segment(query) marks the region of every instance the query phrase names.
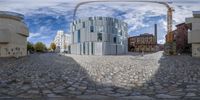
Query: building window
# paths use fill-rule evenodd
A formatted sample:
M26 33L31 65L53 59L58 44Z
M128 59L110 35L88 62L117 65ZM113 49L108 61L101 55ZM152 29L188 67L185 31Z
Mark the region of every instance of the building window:
M83 28L85 28L85 22L81 23L83 24Z
M102 33L98 33L97 35L97 39L98 41L102 41Z
M99 17L99 20L102 20L102 17Z
M85 41L83 44L83 54L85 54Z
M92 20L92 17L89 17L89 20Z
M78 43L80 43L80 30L78 30Z
M94 26L90 26L90 32L94 32Z
M92 41L91 46L91 54L94 55L94 50L93 52L94 47L94 43Z
M117 40L115 36L113 39L114 44L115 43L117 43Z

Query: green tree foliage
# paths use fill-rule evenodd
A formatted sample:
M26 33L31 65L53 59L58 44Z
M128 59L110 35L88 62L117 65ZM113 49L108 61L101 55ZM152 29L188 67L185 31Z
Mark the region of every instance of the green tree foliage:
M30 42L28 42L27 45L27 50L32 52L33 50L34 52L34 44L33 44Z
M55 43L51 43L50 48L55 51L56 47L56 44Z
M45 52L47 50L46 45L41 42L37 42L34 46L35 51L38 52Z

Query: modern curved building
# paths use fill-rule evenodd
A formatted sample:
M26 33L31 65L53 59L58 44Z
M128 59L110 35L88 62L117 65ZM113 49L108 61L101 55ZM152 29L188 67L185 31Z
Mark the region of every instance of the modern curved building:
M70 28L72 40L72 45L70 46L70 50L72 54L91 55L109 55L126 54L128 51L128 39L127 41L128 33L128 27L127 23L117 19L109 17L88 17L88 18L76 20L72 23Z
M0 11L0 57L18 57L27 55L27 37L29 36L29 32L27 27L25 23L23 22L24 16L20 14L12 12L10 12Z

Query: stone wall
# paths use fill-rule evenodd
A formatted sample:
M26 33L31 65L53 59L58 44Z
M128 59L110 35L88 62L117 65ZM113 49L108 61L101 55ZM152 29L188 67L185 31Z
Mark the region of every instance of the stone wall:
M29 36L29 32L27 26L22 21L7 17L2 17L0 16L0 48L0 57L16 57L23 56L27 55L27 37Z

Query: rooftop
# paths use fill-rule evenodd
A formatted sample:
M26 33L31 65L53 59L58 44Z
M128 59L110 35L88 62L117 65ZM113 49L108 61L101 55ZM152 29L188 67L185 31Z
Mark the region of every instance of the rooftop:
M142 33L144 34L141 34L137 36L131 36L131 38L144 37L153 37L155 35L147 33Z
M102 18L102 19L107 18L113 20L113 21L116 20L125 24L128 25L127 23L122 20L112 17L98 16L94 16L90 17L85 17L74 20L73 23L80 22L82 20L89 20L87 19L92 20L94 20Z
M184 23L179 23L181 24L177 24L176 27L183 25L187 25Z
M193 16L199 18L200 18L200 11L193 11Z
M20 21L24 19L24 15L18 13L6 11L0 11L0 18L7 18L16 20Z

